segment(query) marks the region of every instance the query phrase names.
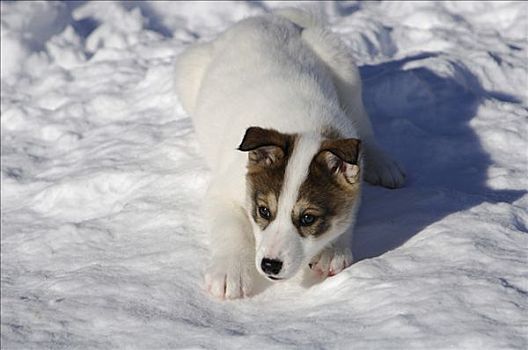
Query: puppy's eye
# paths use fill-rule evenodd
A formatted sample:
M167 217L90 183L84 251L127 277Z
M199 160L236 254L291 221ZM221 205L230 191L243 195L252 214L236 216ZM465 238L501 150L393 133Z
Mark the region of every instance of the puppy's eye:
M300 221L301 226L309 226L313 224L316 220L316 217L313 215L307 214L305 214L301 216Z
M271 218L271 214L270 210L266 207L265 206L261 206L257 208L260 216L265 219L268 220Z

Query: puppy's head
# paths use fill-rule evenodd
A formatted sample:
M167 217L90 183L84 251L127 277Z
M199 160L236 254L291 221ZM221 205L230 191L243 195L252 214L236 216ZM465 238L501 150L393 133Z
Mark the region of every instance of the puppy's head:
M360 140L354 139L345 139L334 137L325 138L315 134L285 134L269 129L249 127L239 147L240 151L248 152L247 179L247 204L248 216L252 222L256 245L256 265L259 272L273 280L287 279L293 276L302 266L306 266L313 257L326 245L346 230L353 220L360 200L361 174L359 159Z

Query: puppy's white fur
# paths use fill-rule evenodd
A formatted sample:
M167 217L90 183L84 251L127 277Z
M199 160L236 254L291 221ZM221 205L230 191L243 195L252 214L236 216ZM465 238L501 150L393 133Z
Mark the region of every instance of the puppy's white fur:
M260 258L272 255L281 258L284 262L282 277L287 278L311 261L325 274L338 272L352 262L349 246L350 230L354 223L359 200L345 221L333 223L331 230L320 239L300 239L289 217L300 185L306 177L311 159L319 149L322 131L329 127L339 131L344 138L361 138L366 165L366 180L389 187L397 187L403 184L403 171L381 151L375 142L369 119L363 107L359 72L347 49L336 35L323 27L308 14L300 10L289 9L276 14L246 19L236 24L211 42L197 44L188 49L179 57L176 67L176 88L184 109L192 116L196 133L213 176L206 198L206 216L211 234L212 263L206 274L206 284L211 294L223 298L235 298L251 294L257 279ZM245 178L248 155L236 150L249 126L275 129L282 133L299 135L297 144L287 166L283 189L279 201L277 218L266 229L264 236L248 214L251 209L247 202Z

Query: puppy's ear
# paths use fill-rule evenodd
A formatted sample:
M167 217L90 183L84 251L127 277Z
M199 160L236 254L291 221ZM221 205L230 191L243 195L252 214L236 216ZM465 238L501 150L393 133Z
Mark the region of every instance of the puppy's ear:
M332 176L335 176L340 184L347 186L354 185L360 182L360 170L358 162L361 141L357 139L341 139L337 140L327 140L322 143L320 152L318 156L326 166Z
M238 148L241 151L248 152L248 167L270 167L278 165L285 156L293 140L291 135L283 134L275 130L256 127L251 127L247 129L243 139Z

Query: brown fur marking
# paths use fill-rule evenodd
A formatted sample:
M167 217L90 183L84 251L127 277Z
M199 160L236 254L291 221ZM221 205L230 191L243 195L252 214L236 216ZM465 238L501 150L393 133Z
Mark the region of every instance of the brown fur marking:
M351 161L357 162L357 156L359 152L359 140L352 139L340 140L324 140L319 152L312 161L307 178L300 187L298 200L292 213L292 220L301 236L320 236L330 228L330 223L346 215L351 209L359 194L359 172L354 173L354 179L347 178L346 171L353 167L359 171L358 165L352 165ZM302 226L300 220L304 214L314 215L317 219L311 226ZM339 163L337 167L329 161L327 156L329 152L339 158Z
M246 176L248 187L252 201L252 215L255 222L264 230L276 217L278 200L283 183L288 160L292 153L296 137L295 135L284 134L271 129L264 129L256 127L252 127L247 130L243 140L238 149L242 151L248 151L248 171ZM265 206L270 210L271 214L270 220L266 220L260 216L258 209L261 206Z
M327 231L333 222L347 216L359 194L360 178L359 168L357 164L358 160L360 141L356 139L342 139L336 130L327 130L325 136L330 138L322 142L319 152L313 158L309 168L308 176L300 188L297 202L291 214L292 221L301 236L305 237L310 236L318 237ZM252 127L247 130L239 150L248 152L248 171L246 177L252 203L252 215L254 220L263 230L276 218L278 201L283 184L287 164L293 150L298 135L283 134L275 130ZM307 214L317 217L311 226L301 226L301 217ZM261 217L258 209L262 206L267 207L272 215L269 220Z

